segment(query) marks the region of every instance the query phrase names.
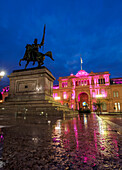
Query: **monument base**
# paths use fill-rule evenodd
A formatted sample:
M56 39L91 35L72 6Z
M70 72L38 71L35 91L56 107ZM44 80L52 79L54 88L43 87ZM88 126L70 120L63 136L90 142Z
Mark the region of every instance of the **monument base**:
M72 110L67 107L68 106L63 106L59 103L53 100L53 82L55 79L51 72L45 67L40 67L42 68L35 68L19 70L16 70L8 76L10 80L9 94L7 99L6 97L6 101L0 104L0 112L3 113L13 113L32 114L39 114L43 113L53 115L53 114L58 115L56 114L62 113L62 111L68 112Z

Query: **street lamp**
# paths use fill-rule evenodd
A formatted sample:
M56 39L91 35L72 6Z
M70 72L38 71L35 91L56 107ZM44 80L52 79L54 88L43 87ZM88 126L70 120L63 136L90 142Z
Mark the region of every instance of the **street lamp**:
M0 73L0 78L4 78L3 77L5 74L4 70L3 72L2 70Z
M0 79L1 81L1 77L2 79L5 74L4 70L3 72L2 70L0 73ZM2 100L0 100L0 103L4 101ZM2 94L1 93L1 95L2 95Z

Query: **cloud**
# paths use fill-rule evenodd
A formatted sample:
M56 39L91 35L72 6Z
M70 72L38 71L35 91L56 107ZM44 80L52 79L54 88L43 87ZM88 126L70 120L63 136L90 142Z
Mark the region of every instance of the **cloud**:
M1 67L7 68L9 74L14 68L19 69L24 68L25 63L23 62L21 67L18 66L18 62L23 56L25 51L25 47L28 43L32 44L34 39L34 38L38 38L40 43L42 37L44 24L46 24L46 32L45 39L44 52L52 51L55 61L50 61L47 57L45 60L45 64L52 72L57 79L61 76L67 76L71 73L76 74L80 69L80 55L82 55L83 61L83 69L88 72L95 71L93 72L106 71L110 71L112 77L119 75L118 77L122 75L122 71L121 67L122 63L122 49L121 51L122 43L122 16L121 11L122 1L118 1L116 2L112 0L111 3L108 1L94 1L89 0L85 1L63 1L65 0L59 1L54 0L52 1L35 1L30 0L25 1L21 0L17 4L15 0L3 2L1 2L0 13L0 59ZM31 67L31 64L28 65Z

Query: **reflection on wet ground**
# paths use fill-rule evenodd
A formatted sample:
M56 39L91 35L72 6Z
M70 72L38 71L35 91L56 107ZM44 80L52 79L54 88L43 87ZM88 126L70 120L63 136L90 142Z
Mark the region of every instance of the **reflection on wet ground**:
M122 126L122 114L118 115L101 115L99 116L105 120L108 120L120 126Z
M94 114L89 115L84 115L72 117L73 116L61 118L55 117L50 117L42 115L38 116L19 117L5 116L0 115L0 124L1 128L0 135L0 168L11 170L19 170L30 169L35 170L44 169L48 170L49 169L55 170L72 169L77 170L81 169L85 170L100 169L121 169L120 160L120 136L115 129Z

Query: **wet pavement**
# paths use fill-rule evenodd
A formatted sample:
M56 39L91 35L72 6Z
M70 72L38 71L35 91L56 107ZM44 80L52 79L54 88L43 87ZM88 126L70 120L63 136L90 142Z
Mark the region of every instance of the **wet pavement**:
M63 117L63 118L44 116L45 115L35 116L22 116L16 117L0 115L0 169L15 170L49 170L66 170L70 169L77 170L100 170L106 169L111 170L116 169L121 170L121 161L122 155L120 146L121 136L116 127L108 123L94 113L89 115L82 115Z
M100 115L100 116L102 119L110 121L122 127L122 114L118 114L116 115Z

